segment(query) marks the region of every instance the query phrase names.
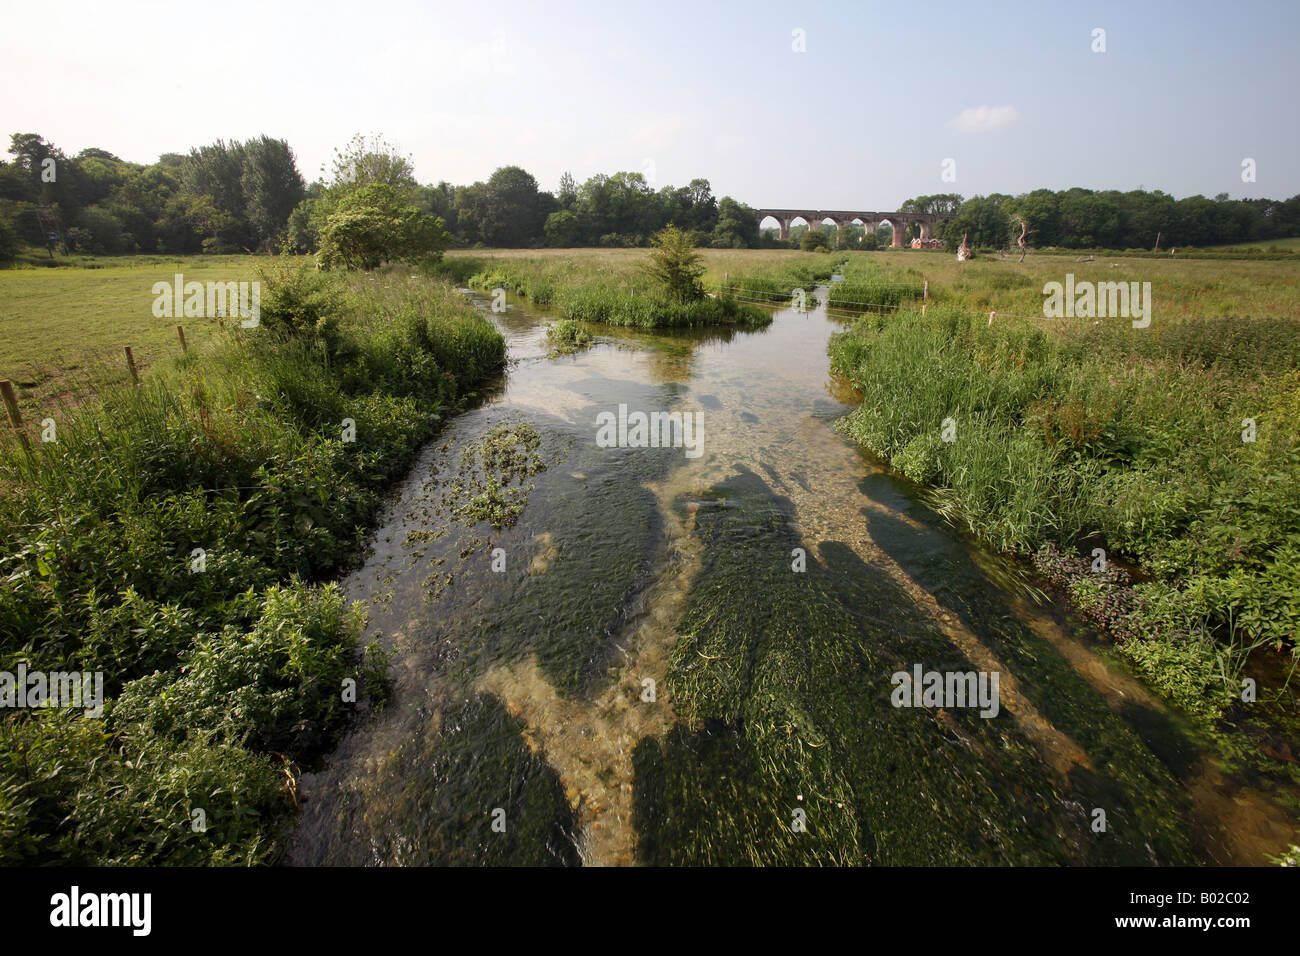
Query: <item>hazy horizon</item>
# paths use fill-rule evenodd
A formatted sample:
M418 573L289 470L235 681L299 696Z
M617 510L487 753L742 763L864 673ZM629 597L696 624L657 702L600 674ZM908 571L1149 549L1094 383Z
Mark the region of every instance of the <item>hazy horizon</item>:
M1038 188L1159 189L1175 195L1285 198L1300 192L1300 133L1284 103L1300 76L1292 46L1300 9L1281 3L1238 4L1227 10L1204 3L988 11L945 3L926 11L877 5L807 9L774 2L718 8L671 2L651 8L574 6L557 13L523 4L486 3L444 10L411 3L323 4L286 9L234 2L214 12L139 1L106 7L73 1L56 22L43 7L13 8L0 47L2 132L37 132L70 155L94 146L141 164L214 141L266 134L288 140L308 181L354 133L379 133L412 160L421 183L484 181L498 166L522 165L552 192L566 170L577 179L624 170L643 172L656 187L707 177L715 190L757 207L887 210L916 195L1021 193ZM32 42L58 23L59 44ZM1246 157L1256 162L1256 182L1241 181ZM1094 52L1096 28L1105 30L1105 52ZM941 178L947 159L955 160L955 181Z

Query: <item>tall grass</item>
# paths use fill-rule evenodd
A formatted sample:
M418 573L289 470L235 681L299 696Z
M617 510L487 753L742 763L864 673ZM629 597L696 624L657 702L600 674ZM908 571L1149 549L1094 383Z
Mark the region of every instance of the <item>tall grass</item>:
M752 264L740 265L744 271L733 274L727 273L716 286L720 293L734 296L744 301L754 300L779 304L787 303L796 289L802 289L810 295L814 286L828 280L843 260L843 255L831 253L827 254L812 254L803 259L795 261L779 261L770 265Z
M883 311L894 308L903 303L921 299L924 291L924 280L921 274L913 268L904 269L876 260L869 260L855 257L844 267L844 279L831 287L828 299L828 308L837 312L858 314Z
M1104 550L1141 566L1150 578L1134 586L1137 603L1124 653L1159 684L1171 684L1163 670L1176 658L1184 673L1176 692L1190 711L1217 714L1227 707L1236 648L1267 643L1296 650L1300 615L1300 514L1295 492L1300 486L1300 326L1292 320L1257 322L1245 330L1226 322L1195 322L1142 331L1114 324L1087 325L1063 333L1012 320L992 324L950 306L933 306L925 317L906 309L891 319L865 318L831 341L832 365L852 378L864 394L862 406L840 422L843 430L915 480L934 487L933 502L952 519L1000 549L1028 555L1046 546ZM1257 422L1257 440L1242 441L1244 420Z
M137 389L125 384L80 397L56 419L57 441L10 442L0 450L0 669L103 671L110 701L102 721L56 711L10 712L0 727L0 834L0 859L9 863L247 863L274 859L279 829L292 807L295 766L323 752L352 708L340 695L343 679L374 687L356 648L362 620L328 581L353 561L383 491L469 387L503 365L505 343L489 323L445 285L389 274L359 277L343 289L307 275L269 276L263 327L251 332L229 330L177 362L154 369ZM311 301L330 301L328 322L293 323ZM204 810L207 831L191 828L194 809Z
M650 328L688 327L727 324L757 326L769 324L772 316L763 310L737 301L730 295L687 302L673 300L638 268L640 261L624 260L617 269L606 269L590 259L544 259L502 258L493 260L467 280L470 287L485 291L503 289L523 295L538 305L553 305L568 319L625 327Z

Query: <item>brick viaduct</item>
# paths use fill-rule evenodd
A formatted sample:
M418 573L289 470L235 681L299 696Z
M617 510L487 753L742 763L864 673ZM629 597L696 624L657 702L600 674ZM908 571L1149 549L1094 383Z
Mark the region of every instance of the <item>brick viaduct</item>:
M765 208L754 210L760 225L768 217L776 219L780 225L780 238L787 239L793 220L802 218L811 228L829 219L841 228L859 221L870 234L883 222L887 221L894 227L892 247L901 249L904 245L903 237L909 225L915 223L919 225L921 239L932 239L934 223L955 218L950 214L920 214L916 213Z

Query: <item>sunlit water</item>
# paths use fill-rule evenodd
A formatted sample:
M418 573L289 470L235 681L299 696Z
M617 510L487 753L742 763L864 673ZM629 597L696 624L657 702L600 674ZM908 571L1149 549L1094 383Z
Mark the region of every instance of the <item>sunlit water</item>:
M627 865L637 859L632 750L645 738L663 736L678 720L663 681L702 556L694 524L700 511L733 506L710 490L744 475L787 503L800 540L846 547L894 596L899 624L923 619L980 671L999 671L1002 716L1035 753L1041 770L1003 785L1038 788L1061 810L1068 856L1079 863L1097 860L1088 844L1091 805L1076 788L1142 787L1121 779L1102 740L1122 736L1176 782L1182 806L1175 812L1196 861L1258 864L1298 839L1292 820L1259 793L1219 772L1141 685L1101 656L1095 636L1035 597L1020 571L968 543L926 509L916 488L891 474L830 427L858 401L851 385L828 372L827 339L839 326L821 311L778 310L770 327L758 331L656 334L607 329L593 349L550 359L543 329L551 317L514 303L494 320L508 340L510 363L502 381L423 451L373 537L371 557L344 585L349 596L369 603L370 633L393 652L393 697L382 711L359 722L321 769L301 779L303 810L289 859L295 863L411 864L484 861L492 840L541 840L537 861ZM527 503L515 526L498 531L456 519L442 503L465 446L502 422L529 422L540 431L547 470L531 479ZM681 449L603 449L596 445L596 416L621 404L632 410L700 412L704 429L702 455L689 459ZM565 825L535 832L508 819L505 834L491 827L496 809L553 794L572 812ZM1002 756L951 724L953 746L975 747L996 775ZM1052 704L1063 693L1080 696L1080 687L1104 714ZM755 552L736 560L791 562L791 555Z

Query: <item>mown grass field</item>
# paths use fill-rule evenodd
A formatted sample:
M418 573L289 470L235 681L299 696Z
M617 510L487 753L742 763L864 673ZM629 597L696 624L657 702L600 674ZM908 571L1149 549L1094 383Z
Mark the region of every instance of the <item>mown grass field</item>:
M152 314L154 282L171 281L178 271L189 281L252 281L257 258L241 255L180 258L141 256L82 260L85 264L60 267L0 270L0 377L14 381L26 407L42 408L90 384L124 380L127 374L122 347L131 345L138 366L146 367L180 351L175 325L181 324L192 347L204 344L217 329L212 319L159 320Z

